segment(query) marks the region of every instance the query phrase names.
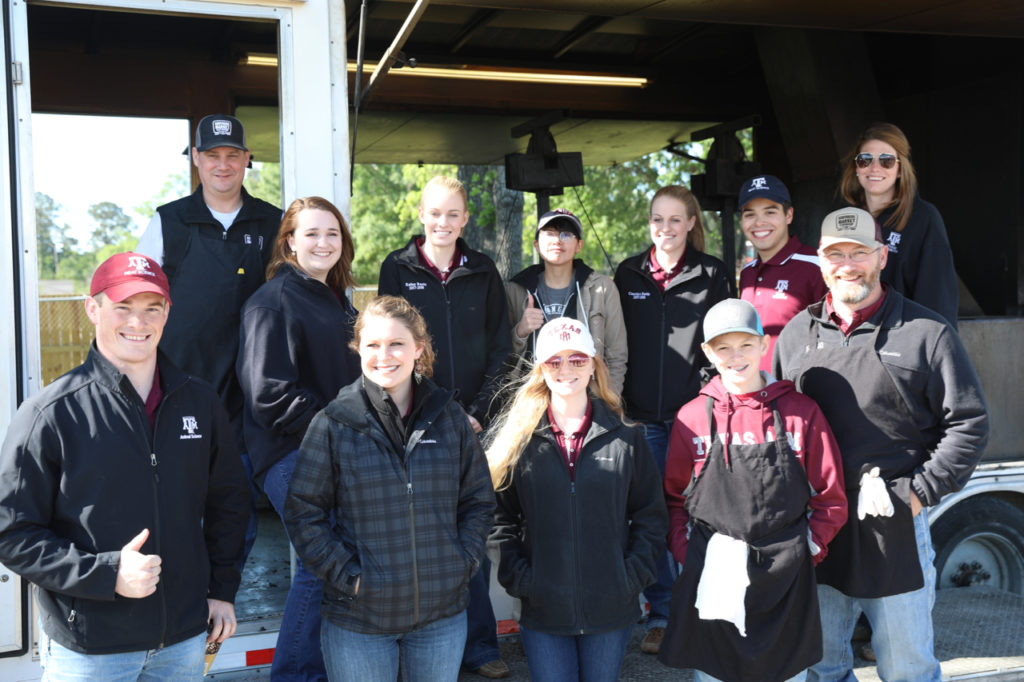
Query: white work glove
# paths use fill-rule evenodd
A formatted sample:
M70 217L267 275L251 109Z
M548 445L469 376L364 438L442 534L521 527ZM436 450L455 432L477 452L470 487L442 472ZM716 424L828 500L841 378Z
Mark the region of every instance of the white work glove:
M821 548L814 542L811 530L808 527L807 534L807 540L811 555L816 556L821 552Z
M867 515L891 517L894 513L894 508L885 481L879 477L880 469L874 466L869 472L863 475L861 479L857 513L860 520L864 519Z

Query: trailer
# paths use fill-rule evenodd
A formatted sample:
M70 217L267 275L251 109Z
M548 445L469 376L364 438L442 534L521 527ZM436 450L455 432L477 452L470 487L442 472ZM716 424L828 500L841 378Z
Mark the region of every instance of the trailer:
M982 464L964 490L943 500L930 514L941 589L986 586L1024 595L1024 429L1019 388L1024 382L1024 206L1020 192L1024 170L1024 16L1007 8L954 0L922 0L914 13L846 0L803 9L782 1L705 3L688 0L581 2L577 0L414 0L161 0L1 0L5 83L0 95L0 156L0 320L1 432L21 402L42 386L31 120L32 111L184 117L194 122L211 111L244 112L264 122L257 128L268 141L263 157L280 159L285 199L314 194L329 197L348 215L352 162L502 164L506 154L527 154L530 135L581 154L585 165L621 163L661 148L675 148L703 130L726 145L736 125L755 126L755 161L787 182L798 206L794 231L807 243L817 243L817 225L832 204L838 160L861 127L875 118L889 118L905 129L914 146L921 186L946 219L963 288L960 333L981 376L992 415L992 438ZM239 599L239 629L218 654L212 673L264 668L271 660L290 572L287 545L276 517L267 515ZM0 679L39 679L36 621L28 584L0 565ZM704 184L708 206L729 196L743 159L709 159ZM492 581L492 598L500 619L511 626L514 604ZM197 39L179 47L172 37L191 32Z

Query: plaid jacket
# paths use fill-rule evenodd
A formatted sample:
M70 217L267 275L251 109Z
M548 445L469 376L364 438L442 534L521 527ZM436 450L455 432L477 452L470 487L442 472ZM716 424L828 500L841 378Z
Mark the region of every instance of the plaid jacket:
M338 627L364 633L399 633L459 613L468 605L468 582L483 560L486 538L493 522L494 498L488 467L480 445L462 408L452 398L452 394L423 379L414 390L428 392L411 426L405 452L397 452L372 412L360 379L344 388L313 420L302 443L286 501L285 520L292 543L307 568L324 582L323 616ZM353 594L358 575L358 594Z

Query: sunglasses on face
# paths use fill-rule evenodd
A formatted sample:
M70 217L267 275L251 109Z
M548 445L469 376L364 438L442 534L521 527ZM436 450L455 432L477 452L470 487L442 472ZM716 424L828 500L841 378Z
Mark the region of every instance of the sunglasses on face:
M890 169L894 167L898 159L894 154L882 153L877 156L878 164L885 169ZM862 169L868 168L876 158L874 155L867 153L859 153L854 159L856 166Z
M567 357L569 365L575 368L581 368L587 365L591 357L582 353L574 353ZM561 368L563 360L562 356L556 355L544 361L544 364L553 370L557 370Z

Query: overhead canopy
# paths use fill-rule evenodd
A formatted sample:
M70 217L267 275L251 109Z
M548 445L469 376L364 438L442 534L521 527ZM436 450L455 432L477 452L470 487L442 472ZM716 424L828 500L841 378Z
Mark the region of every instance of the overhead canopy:
M873 32L871 58L890 59L903 52L936 52L927 35L1024 38L1024 5L992 0L907 0L903 2L750 0L436 0L428 5L402 50L422 68L629 76L648 79L643 88L468 80L404 75L418 72L406 66L385 76L359 114L356 162L405 162L498 163L506 153L524 150L529 138L512 139L510 128L554 109L570 109L570 117L552 128L560 151L581 151L586 165L622 162L687 139L693 130L770 109L769 96L759 55L758 36L765 26ZM249 128L258 159L277 159L276 69L240 63L250 54L277 55L277 35L273 23L231 21L189 16L174 17L32 5L30 11L34 107L40 111L200 117L207 113L245 107L253 115ZM408 15L413 2L368 0L365 58L373 63L382 57ZM360 2L346 3L349 57L356 59ZM915 45L892 50L895 40Z

